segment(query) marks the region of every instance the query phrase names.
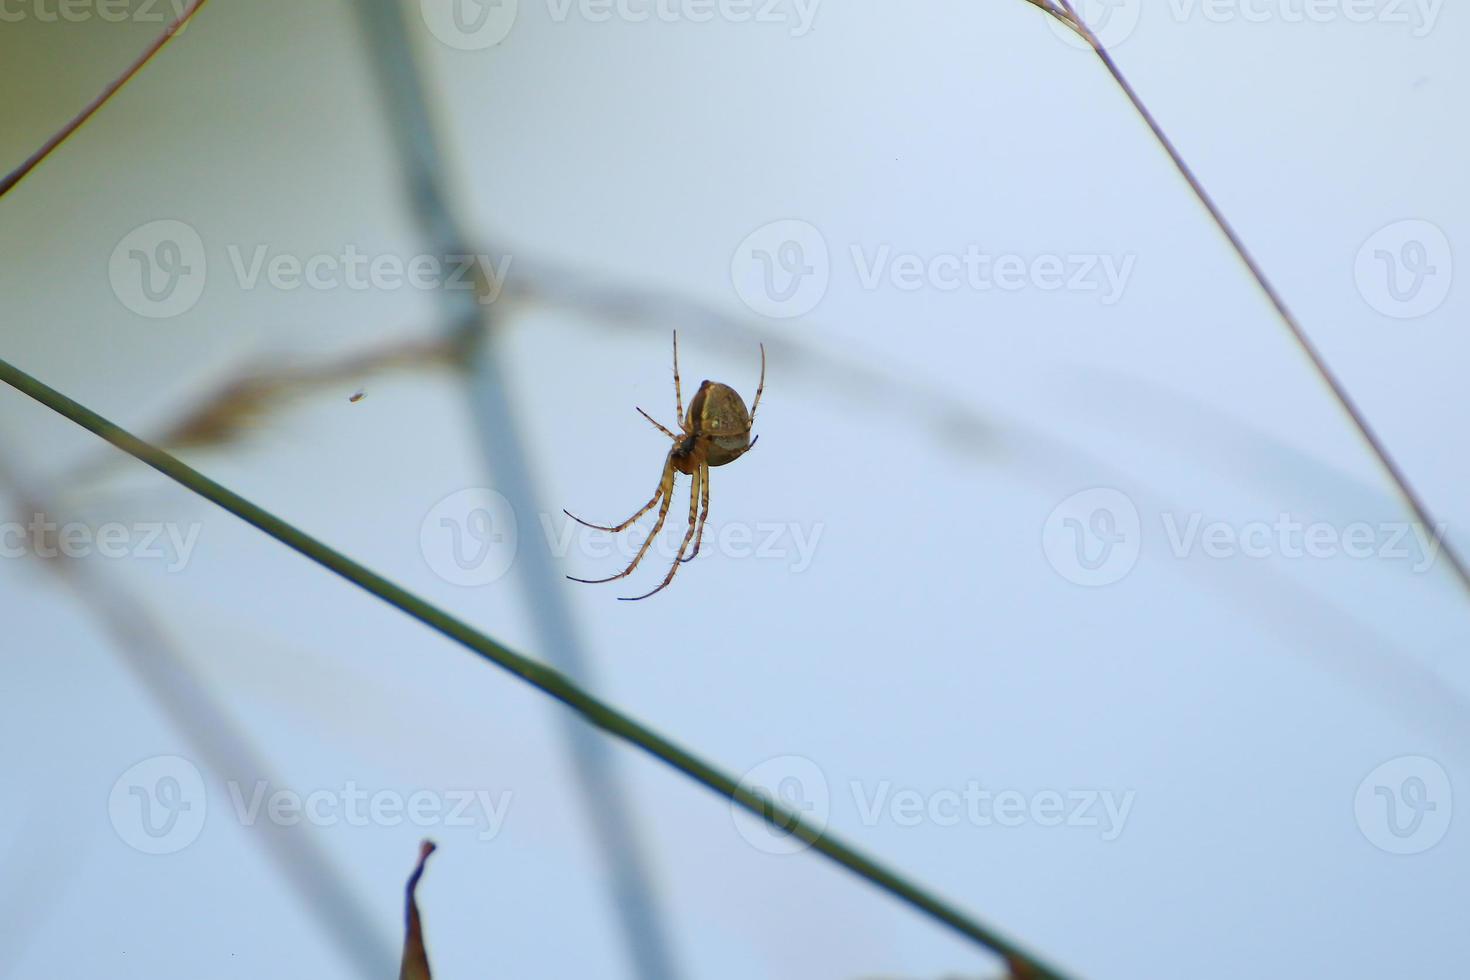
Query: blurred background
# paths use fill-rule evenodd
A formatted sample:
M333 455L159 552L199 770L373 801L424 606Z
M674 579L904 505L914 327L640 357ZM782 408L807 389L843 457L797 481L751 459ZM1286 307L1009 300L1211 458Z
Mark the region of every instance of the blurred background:
M516 649L554 663L639 719L782 799L1075 974L1096 978L1443 975L1468 958L1464 767L1470 758L1470 598L1404 506L1245 271L1094 56L1025 1L872 5L535 0L240 4L216 0L92 121L0 203L0 356L134 432L161 440L211 477ZM402 932L402 887L421 837L440 843L419 893L436 976L772 978L998 976L999 962L644 755L589 732L561 707L7 388L0 391L0 619L0 976L391 976ZM1461 549L1466 549L1467 298L1454 273L1470 212L1463 176L1466 17L1436 4L1121 3L1083 8ZM0 3L0 170L16 166L147 48L176 4ZM566 520L622 521L652 494L669 444L634 409L674 426L670 339L678 328L685 399L708 377L753 398L764 342L769 360L754 452L713 472L704 547L662 594L626 604L661 581L687 525L687 479L648 558L620 583L578 585L626 566L646 530L610 537ZM446 341L468 310L483 315L484 350L464 358ZM435 226L431 174L455 227ZM406 50L423 98L405 97Z

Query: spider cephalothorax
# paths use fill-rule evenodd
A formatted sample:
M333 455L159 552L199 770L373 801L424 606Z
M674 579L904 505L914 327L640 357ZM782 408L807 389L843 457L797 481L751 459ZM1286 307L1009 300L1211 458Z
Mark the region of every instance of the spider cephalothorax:
M761 344L761 373L755 397L749 412L739 394L728 385L705 380L684 412L678 367L677 332L674 336L674 374L679 435L669 430L639 408L640 413L675 443L667 455L657 490L651 500L627 520L615 526L593 525L564 510L567 515L585 526L616 533L630 526L662 500L654 527L630 564L620 573L603 579L591 580L568 577L577 582L596 583L613 581L629 575L639 564L665 522L671 502L675 471L691 477L688 528L665 580L648 593L630 599L648 598L670 584L680 565L698 554L709 507L709 468L724 465L740 457L756 444L750 433L763 390L766 354ZM684 556L692 538L694 550Z

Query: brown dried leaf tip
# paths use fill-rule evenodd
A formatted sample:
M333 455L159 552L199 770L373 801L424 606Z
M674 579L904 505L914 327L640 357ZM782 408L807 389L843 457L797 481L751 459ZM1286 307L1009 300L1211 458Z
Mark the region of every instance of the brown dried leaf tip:
M1014 955L1008 955L1005 960L1009 971L1007 980L1035 980L1039 975L1030 963Z
M431 973L423 938L421 922L416 900L416 889L425 869L425 863L437 846L428 839L421 842L417 864L407 883L406 894L406 934L400 971L399 980L431 980Z

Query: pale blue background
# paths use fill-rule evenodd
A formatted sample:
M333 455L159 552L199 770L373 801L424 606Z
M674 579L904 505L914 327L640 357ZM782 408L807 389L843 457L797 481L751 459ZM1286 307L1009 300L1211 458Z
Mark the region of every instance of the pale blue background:
M831 826L1065 967L1093 978L1452 975L1470 954L1463 918L1470 840L1461 817L1431 851L1400 857L1375 848L1354 819L1358 783L1384 760L1422 754L1443 765L1464 808L1470 743L1470 608L1445 567L1414 576L1399 562L1172 558L1159 512L1217 520L1404 521L1403 509L1299 351L1096 59L1063 43L1022 0L821 6L806 37L778 24L588 22L524 0L509 37L485 52L446 47L412 18L436 88L466 222L513 253L680 295L753 324L751 333L659 317L626 322L542 304L508 307L506 351L547 511L618 519L651 492L664 445L632 405L669 420L668 329L681 327L686 384L713 376L750 395L761 337L772 351L757 452L714 474L711 525L790 521L822 532L810 569L707 552L653 601L618 604L619 587L565 584L610 700L736 773L781 755L813 759L831 788ZM228 272L227 249L420 251L354 12L346 3L215 3L122 96L0 205L0 353L118 422L150 434L245 366L288 356L326 356L437 330L435 307L419 292L241 290ZM198 551L179 575L153 562L98 562L156 616L289 788L511 789L514 801L498 838L442 828L422 896L438 976L627 976L592 844L547 700L179 489L125 462L56 503L91 520L203 522ZM1467 21L1449 8L1423 38L1403 23L1216 23L1152 0L1116 55L1462 548L1468 549L1464 287L1428 317L1396 321L1367 305L1352 274L1359 245L1391 221L1432 220L1458 246L1470 225L1464 181ZM141 758L193 752L119 661L93 619L30 560L0 562L1 877L13 915L0 915L0 969L12 976L346 976L351 970L212 785L205 832L181 853L150 857L123 844L107 816L113 781ZM208 474L519 649L535 652L515 579L466 590L436 577L420 548L421 523L444 496L495 482L479 454L461 389L445 371L347 381L280 406L235 447L186 455ZM678 959L689 977L993 974L994 961L817 858L763 855L738 834L726 805L672 772L620 747ZM0 25L4 167L27 154L143 47L157 26L28 22ZM914 252L1133 253L1137 262L1121 303L1073 292L863 291L846 255L850 244ZM851 781L914 789L1134 790L1133 809L1116 841L1085 828L864 825ZM784 322L750 316L731 285L731 253L753 228L784 217L811 222L833 250L831 287L810 315ZM1046 562L1041 531L1059 500L1099 484L1125 490L1143 514L1142 559L1121 582L1097 590L1070 584ZM139 318L112 295L107 260L129 230L162 217L189 222L207 243L211 278L199 305L173 320ZM316 830L390 946L398 940L401 887L423 829L403 826ZM11 462L42 482L100 454L95 440L14 393L0 392L0 437ZM573 553L558 568L582 576L614 567Z

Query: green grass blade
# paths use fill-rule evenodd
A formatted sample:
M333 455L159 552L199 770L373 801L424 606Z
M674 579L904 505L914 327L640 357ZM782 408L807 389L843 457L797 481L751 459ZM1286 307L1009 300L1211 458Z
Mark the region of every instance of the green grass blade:
M608 704L584 692L562 674L508 648L319 541L198 472L181 461L0 359L0 380L8 384L279 541L572 708L596 726L642 750L795 837L872 884L1004 958L1017 976L1059 980L1064 977L963 911L823 831L807 824L794 812L739 784L736 779Z

